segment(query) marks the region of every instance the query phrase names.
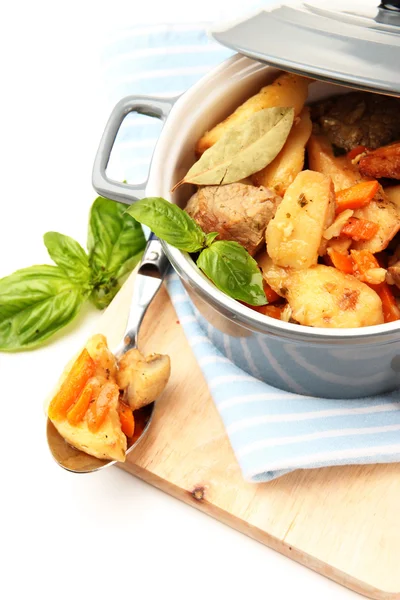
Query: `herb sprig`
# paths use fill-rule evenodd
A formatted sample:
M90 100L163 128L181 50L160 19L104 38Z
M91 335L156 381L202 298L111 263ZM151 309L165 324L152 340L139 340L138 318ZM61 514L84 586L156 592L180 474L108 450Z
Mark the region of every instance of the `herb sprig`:
M172 204L160 197L150 197L136 202L127 209L128 214L141 223L149 227L157 236L173 246L189 253L199 253L197 260L197 265L218 288L232 298L242 301L250 305L258 306L268 304L263 288L263 281L258 265L242 245L233 241L215 241L219 233L214 232L205 234L194 219L176 205Z
M80 244L72 238L57 232L49 232L44 235L44 242L51 258L57 265L37 265L19 270L12 274L0 279L0 351L19 351L37 347L74 319L85 301L89 300L99 309L106 307L120 288L124 280L140 259L145 243L145 239L140 224L126 213L126 206L98 196L90 210L87 253Z

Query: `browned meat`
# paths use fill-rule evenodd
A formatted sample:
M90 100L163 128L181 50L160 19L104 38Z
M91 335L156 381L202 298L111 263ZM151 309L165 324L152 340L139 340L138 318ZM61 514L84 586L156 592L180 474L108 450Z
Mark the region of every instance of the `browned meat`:
M219 239L236 241L246 248L252 256L265 244L265 232L267 225L275 214L277 206L281 198L265 187L256 187L241 183L234 183L220 186L206 186L200 189L192 196L187 205L186 210L191 217L195 219L200 226L206 233L219 232Z
M369 152L360 159L358 166L361 174L364 176L376 178L383 178L400 179L400 142L386 146L383 146L373 151Z
M388 268L386 280L391 285L396 285L399 289L400 287L400 261L398 261Z
M388 267L386 277L386 281L391 285L395 285L400 289L400 246L399 244L395 247L393 255L389 259L388 263Z
M347 152L353 148L360 145L373 149L390 143L400 138L400 99L366 92L351 92L351 93L335 97L315 104L311 109L311 117L320 133L326 133L331 143Z

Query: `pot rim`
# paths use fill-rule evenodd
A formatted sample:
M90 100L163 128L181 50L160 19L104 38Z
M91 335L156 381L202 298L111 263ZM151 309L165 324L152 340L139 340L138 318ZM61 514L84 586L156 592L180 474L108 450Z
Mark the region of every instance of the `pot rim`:
M355 328L328 328L304 326L280 321L259 313L243 305L216 288L199 269L189 254L177 249L163 241L163 246L170 261L178 275L198 293L205 300L225 316L251 330L288 339L318 343L339 343L344 342L361 344L384 339L388 343L397 339L400 328L400 321L378 325ZM171 145L171 139L182 126L181 112L183 108L188 106L199 92L208 85L216 83L221 86L221 76L230 68L230 78L239 81L243 76L243 67L250 73L270 69L270 66L239 54L235 54L218 65L176 100L167 119L156 146L152 160L146 192L152 196L161 196L173 203L169 185L165 190L160 189L165 178L166 161ZM194 118L201 118L202 110L197 110Z

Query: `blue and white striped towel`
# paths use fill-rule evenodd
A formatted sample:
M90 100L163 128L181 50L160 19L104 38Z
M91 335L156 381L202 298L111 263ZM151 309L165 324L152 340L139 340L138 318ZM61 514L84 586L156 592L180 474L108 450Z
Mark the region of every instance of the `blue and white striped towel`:
M194 309L176 275L170 275L168 282L168 289L182 326L206 379L245 479L254 482L268 481L296 469L339 465L396 462L400 461L400 406L397 393L386 394L379 397L350 400L317 399L281 391L258 380L237 367L213 345L200 324ZM156 94L166 96L174 96L188 88L202 75L231 54L231 52L209 41L202 26L178 26L138 27L128 31L108 45L104 57L107 90L112 92L111 100L115 102L128 94ZM160 122L138 115L130 115L119 138L110 167L112 177L133 182L143 180L160 130Z

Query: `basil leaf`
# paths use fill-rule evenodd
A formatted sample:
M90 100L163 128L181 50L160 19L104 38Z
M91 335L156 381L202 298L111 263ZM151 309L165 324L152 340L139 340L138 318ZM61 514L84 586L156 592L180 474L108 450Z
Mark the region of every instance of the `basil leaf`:
M19 270L9 276L0 279L0 350L7 351L16 351L34 347L39 345L57 331L63 327L75 317L79 309L89 292L83 290L79 284L73 282L61 268L55 266L39 265Z
M88 257L85 251L77 241L70 237L57 232L47 232L44 236L44 242L50 256L55 263L74 281L85 284L89 284L91 273L90 271Z
M217 232L213 232L206 234L206 243L207 247L211 245L214 241L217 236L218 238L219 233Z
M197 261L197 265L214 283L219 289L234 299L240 300L248 304L256 306L268 304L263 288L263 280L257 263L239 243L231 241L218 241L213 243L210 247L202 251Z
M112 201L99 196L93 203L90 214L88 236L89 263L92 273L93 292L91 298L92 302L99 308L105 308L121 287L124 278L135 266L139 261L146 242L141 225L130 216L126 214L126 206L120 203Z
M179 249L188 252L196 252L200 250L205 246L206 240L205 234L196 222L184 211L177 206L160 197L149 197L136 202L126 211L139 222L149 227L158 237Z

